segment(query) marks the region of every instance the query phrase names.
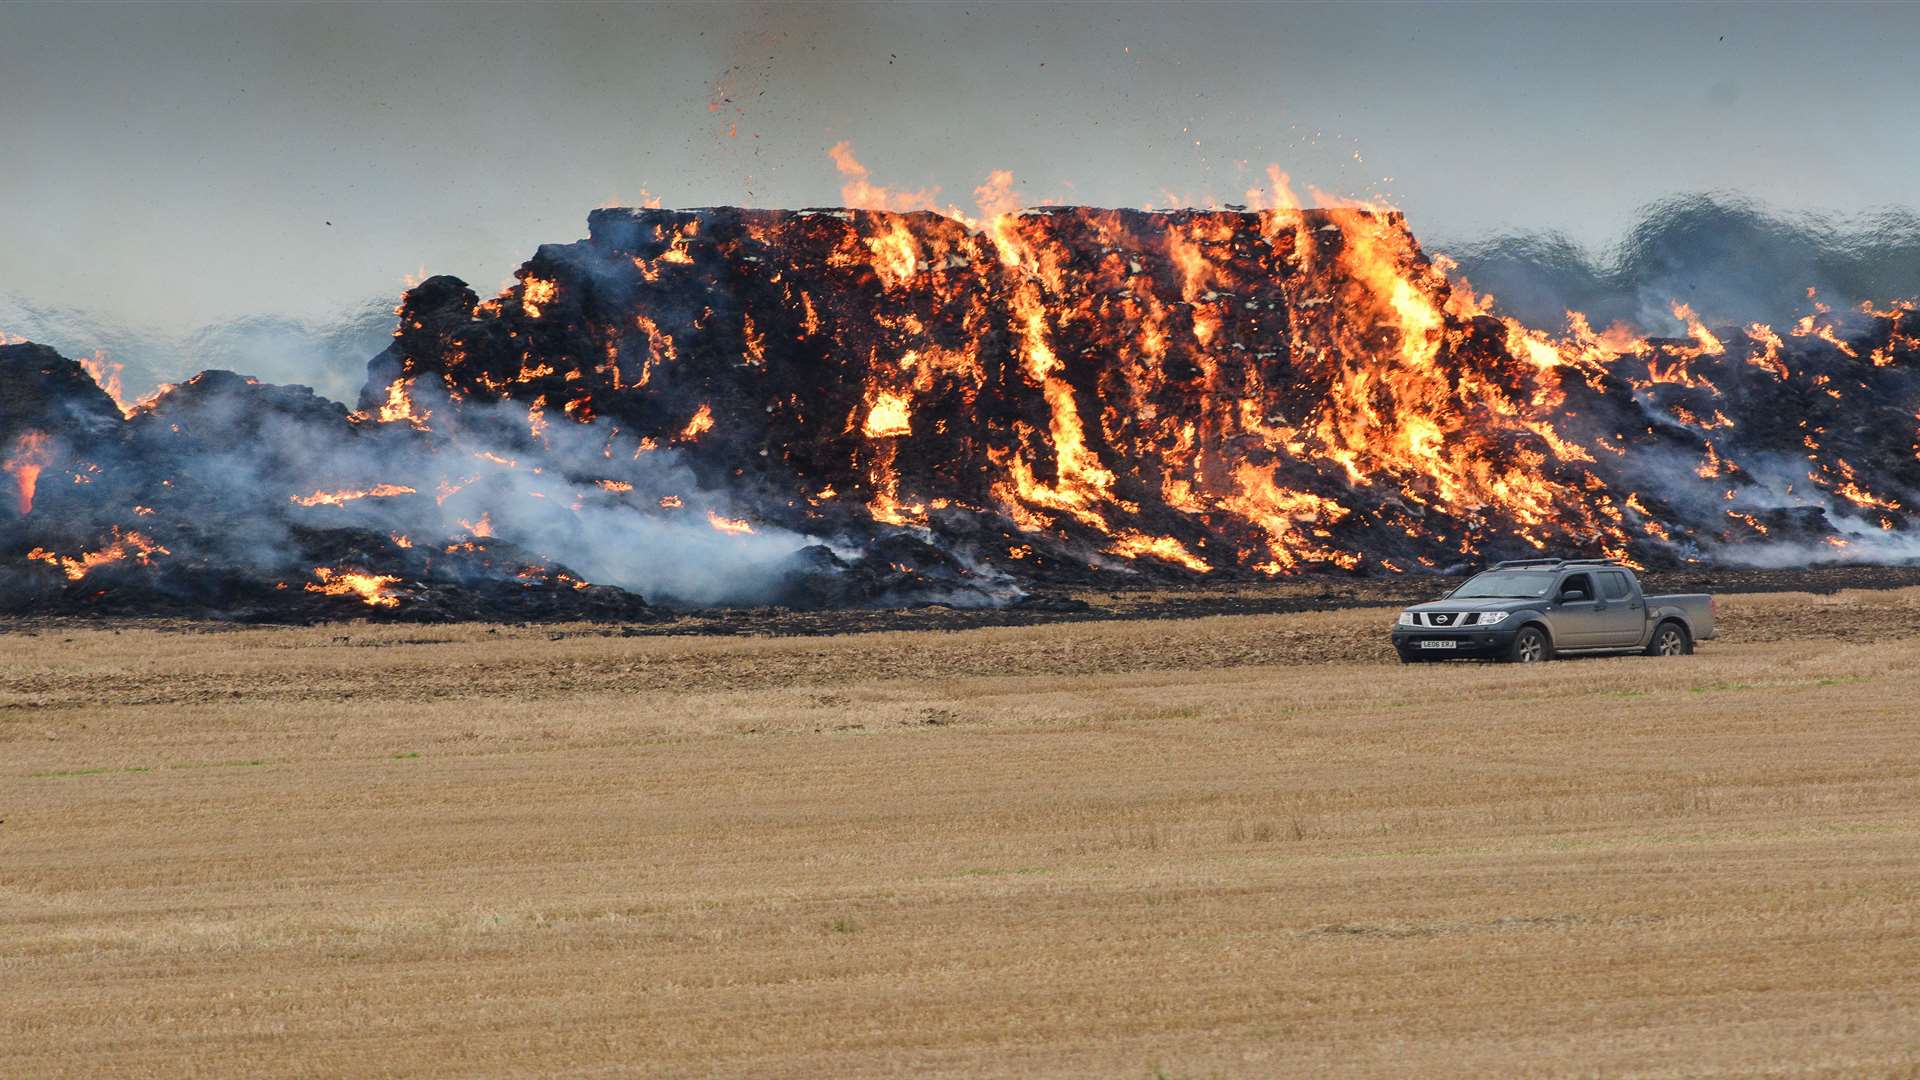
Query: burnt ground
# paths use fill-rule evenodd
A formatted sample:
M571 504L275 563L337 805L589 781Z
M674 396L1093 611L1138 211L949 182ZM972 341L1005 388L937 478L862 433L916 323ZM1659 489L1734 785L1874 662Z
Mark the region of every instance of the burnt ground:
M1456 577L1422 576L1371 578L1302 576L1278 580L1207 582L1038 591L1010 607L960 608L936 604L888 609L801 610L770 607L668 611L653 608L645 621L605 620L588 630L572 619L552 631L555 636L604 635L637 636L811 636L914 630L951 630L1058 623L1191 618L1222 615L1274 614L1394 606L1437 598L1463 579ZM1797 592L1828 594L1847 589L1887 590L1920 586L1920 565L1893 566L1835 564L1805 568L1766 570L1718 568L1644 572L1640 576L1648 592L1778 593ZM138 628L191 633L212 633L248 629L255 624L175 618L26 616L0 619L0 633L56 632L71 628ZM537 619L514 623L523 626L540 625Z

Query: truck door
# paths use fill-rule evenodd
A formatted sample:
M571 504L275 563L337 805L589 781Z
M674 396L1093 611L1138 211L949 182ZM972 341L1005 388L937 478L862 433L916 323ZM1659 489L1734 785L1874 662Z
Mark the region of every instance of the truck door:
M1586 572L1570 573L1563 578L1558 589L1552 615L1552 628L1556 645L1574 648L1594 647L1602 632L1593 576Z
M1596 609L1598 635L1593 643L1597 646L1626 648L1638 646L1646 628L1646 615L1642 601L1634 594L1625 574L1619 571L1600 571L1595 574L1600 589Z

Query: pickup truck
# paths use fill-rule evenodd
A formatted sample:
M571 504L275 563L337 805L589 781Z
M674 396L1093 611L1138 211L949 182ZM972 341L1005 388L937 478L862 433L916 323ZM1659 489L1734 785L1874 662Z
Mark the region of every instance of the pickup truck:
M1501 562L1469 579L1442 600L1415 605L1401 612L1392 633L1393 645L1403 663L1459 658L1496 659L1522 663L1541 662L1566 654L1638 652L1658 657L1690 654L1696 642L1714 638L1715 602L1708 594L1645 595L1631 569L1610 560L1539 559Z

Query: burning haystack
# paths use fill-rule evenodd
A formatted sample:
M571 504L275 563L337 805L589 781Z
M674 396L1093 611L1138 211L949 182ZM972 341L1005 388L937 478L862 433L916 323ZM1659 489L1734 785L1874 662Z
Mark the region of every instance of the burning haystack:
M1132 211L1055 207L1005 215L978 229L931 212L710 210L597 210L582 242L541 247L503 294L483 300L457 278L431 278L406 294L392 346L374 360L357 408L214 371L123 408L77 365L34 345L0 347L0 451L13 497L0 507L0 603L8 610L173 611L246 617L633 617L649 602L829 606L1004 603L1029 583L1247 575L1416 573L1546 550L1611 555L1654 567L1704 560L1780 564L1851 555L1895 559L1912 550L1920 348L1911 305L1811 314L1792 327L1711 328L1677 306L1687 336L1656 340L1571 317L1555 334L1519 325L1425 257L1398 214L1360 210Z

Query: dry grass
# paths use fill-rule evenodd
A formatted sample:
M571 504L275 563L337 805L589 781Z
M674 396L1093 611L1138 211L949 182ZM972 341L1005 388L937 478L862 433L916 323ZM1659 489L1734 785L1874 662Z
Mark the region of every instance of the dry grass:
M1920 1070L1920 953L1912 885L1920 868L1920 590L1886 593L1733 597L1722 603L1728 638L1688 660L1593 659L1526 669L1387 664L1382 611L808 639L652 639L478 627L0 636L0 1076L155 1074L1175 1075L1910 1075Z

